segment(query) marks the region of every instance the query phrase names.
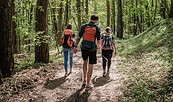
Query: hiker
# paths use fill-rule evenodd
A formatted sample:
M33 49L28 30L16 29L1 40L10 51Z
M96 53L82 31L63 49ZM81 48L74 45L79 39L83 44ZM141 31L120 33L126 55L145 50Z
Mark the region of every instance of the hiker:
M90 89L94 86L91 83L91 78L93 70L93 65L97 63L97 56L96 58L97 49L100 49L100 32L98 26L95 24L98 20L99 19L97 15L91 15L90 20L91 21L87 23L82 25L82 26L79 32L79 36L76 42L76 46L75 46L76 48L81 38L83 38L82 42L81 43L81 49L83 61L83 82L82 87L84 88L85 86L86 90L89 90ZM74 52L78 51L77 50L75 47ZM89 66L88 63L88 59L89 61ZM97 38L97 43L96 41Z
M103 77L106 77L106 64L107 66L107 74L109 75L110 68L111 64L111 59L114 52L114 55L116 55L116 48L114 38L111 33L112 33L111 30L110 26L109 28L108 26L106 29L106 34L102 34L101 38L100 42L101 40L101 44L102 56L102 61L103 73Z
M69 76L67 75L72 73L73 59L73 55L74 43L76 42L75 39L75 34L73 33L72 26L71 24L68 24L66 28L63 32L63 36L61 37L61 41L60 42L63 47L64 61L65 75L65 76ZM68 52L70 56L70 71L68 74Z

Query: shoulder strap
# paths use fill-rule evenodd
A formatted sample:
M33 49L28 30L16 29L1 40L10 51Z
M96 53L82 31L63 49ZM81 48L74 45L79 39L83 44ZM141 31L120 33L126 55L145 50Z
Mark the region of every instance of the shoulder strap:
M113 41L112 36L112 34L110 34L110 39L111 39L109 43L112 45L112 39Z
M70 29L65 29L64 31L64 35L72 35L73 33L74 32Z

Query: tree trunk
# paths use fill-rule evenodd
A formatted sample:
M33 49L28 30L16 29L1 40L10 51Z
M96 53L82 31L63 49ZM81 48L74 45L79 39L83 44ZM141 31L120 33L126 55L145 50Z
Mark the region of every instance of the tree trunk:
M69 22L69 0L66 0L65 13L65 18L64 16L65 20L65 27Z
M63 0L61 0L60 3L58 11L58 41L59 43L62 33L62 29L63 23L62 25L63 19L63 15L62 17L63 13Z
M117 37L119 38L123 38L123 28L122 15L122 0L118 0L118 10L117 23Z
M48 63L49 61L49 50L48 41L46 40L49 40L45 37L48 35L48 23L47 25L48 21L48 0L37 0L36 16L36 33L37 35L35 49L35 62ZM42 9L39 8L42 7Z
M134 15L133 15L133 23L134 23L134 26L133 27L134 36L136 36L137 35L137 17L136 14L134 13ZM138 6L136 5L136 6ZM136 1L136 0L135 0ZM135 4L136 4L136 3ZM133 7L134 7L134 6ZM136 7L135 7L136 8Z
M82 24L83 24L87 22L89 17L89 0L85 0L84 7L84 12L85 10L83 19Z
M58 29L57 20L55 14L56 8L50 8L51 11L52 21L53 26L52 24L53 27L53 31L56 43L56 46L59 53L59 48L58 35Z
M169 18L173 17L173 0L171 0L171 5L170 9Z
M29 26L28 31L29 33L32 27L32 26L33 12L34 8L32 4L31 5L30 12L28 12L29 14L28 13L29 19L28 17L29 20L28 22ZM28 36L29 38L27 42L28 46L28 47L27 51L30 52L31 52L31 45L30 47L31 41L29 34Z
M79 31L79 27L80 28L82 23L81 22L81 0L76 0L77 13L78 26L77 28Z
M116 1L112 0L112 23L111 21L113 29L113 33L115 36L115 2Z
M155 9L153 19L152 23L153 22L155 22L157 11L157 0L155 0Z
M160 11L161 15L165 20L166 16L166 11L165 13L166 9L165 4L166 1L165 0L161 0L160 5Z
M110 16L111 18L110 13L110 1L108 0L106 0L107 8L107 26L110 27Z
M86 0L85 3L85 7L86 5L85 10L87 17L89 13L89 8L88 3L89 5L89 0Z
M17 48L17 40L16 29L17 25L15 21L11 21L13 22L12 25L12 31L13 39L12 37L13 41L13 51L15 55L18 51ZM12 0L12 15L16 14L15 13L15 5L14 0Z
M9 77L11 76L13 71L14 71L14 61L13 48L12 29L12 0L1 0L0 5L0 18L1 16L0 21L0 69L2 73L2 76L5 77Z
M94 13L97 14L97 4L98 0L94 0Z

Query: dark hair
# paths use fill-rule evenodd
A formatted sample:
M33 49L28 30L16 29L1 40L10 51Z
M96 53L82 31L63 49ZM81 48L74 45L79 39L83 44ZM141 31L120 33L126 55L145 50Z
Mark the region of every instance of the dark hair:
M106 31L108 34L111 30L111 28L110 27L106 27Z
M72 25L70 24L68 24L66 28L67 29L72 29Z
M97 15L91 15L90 20L98 20L99 19Z

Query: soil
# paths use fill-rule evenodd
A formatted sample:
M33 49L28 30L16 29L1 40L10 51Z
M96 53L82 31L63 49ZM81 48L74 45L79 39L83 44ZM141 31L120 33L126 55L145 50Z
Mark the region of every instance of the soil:
M102 76L103 72L101 63L102 61L101 56L99 53L97 63L94 67L92 78L92 82L94 86L92 90L86 91L87 90L81 88L82 82L82 65L83 61L81 57L81 53L79 51L78 53L74 55L74 62L73 71L71 74L66 77L64 77L65 72L64 69L63 64L57 62L53 63L46 64L37 68L28 68L25 70L15 74L12 79L6 79L5 83L1 85L0 92L0 102L121 102L123 97L123 83L125 79L125 77L122 72L118 70L118 66L119 62L118 57L113 57L112 59L112 63L109 75L105 77Z

